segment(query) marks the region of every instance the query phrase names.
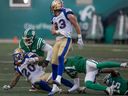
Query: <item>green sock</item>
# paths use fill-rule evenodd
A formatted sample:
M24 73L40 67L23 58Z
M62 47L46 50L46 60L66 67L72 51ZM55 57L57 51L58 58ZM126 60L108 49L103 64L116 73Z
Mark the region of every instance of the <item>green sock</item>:
M97 67L98 69L107 68L120 67L120 63L116 62L101 62L97 64Z
M105 91L107 87L99 84L98 83L94 83L91 81L86 81L85 83L85 87L91 89L99 91Z

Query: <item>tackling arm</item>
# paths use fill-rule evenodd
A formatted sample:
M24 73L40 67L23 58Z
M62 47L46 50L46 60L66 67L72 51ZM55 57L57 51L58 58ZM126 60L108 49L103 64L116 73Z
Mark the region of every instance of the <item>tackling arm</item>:
M43 51L47 53L47 57L46 58L43 62L44 67L48 65L48 63L51 61L52 55L53 50L52 52L52 46L46 43L45 47L42 48L42 52Z

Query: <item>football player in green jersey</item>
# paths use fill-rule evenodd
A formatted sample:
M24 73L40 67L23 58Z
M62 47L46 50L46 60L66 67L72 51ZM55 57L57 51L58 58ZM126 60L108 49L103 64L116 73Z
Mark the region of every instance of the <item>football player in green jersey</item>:
M46 41L41 38L42 37L37 37L35 32L36 31L31 28L29 28L25 30L23 34L23 36L19 43L19 48L23 48L22 49L26 51L24 52L31 52L35 53L40 56L44 57L44 54L46 51L47 55L45 61L44 59L44 64L46 64L46 67L51 59L52 53L52 46L45 42Z
M19 48L23 49L25 52L32 52L37 54L37 55L42 57L45 58L43 62L41 63L40 64L44 67L46 67L51 60L52 53L53 51L52 50L52 46L45 42L46 41L41 38L42 37L37 37L36 34L35 30L31 28L27 28L23 33L23 36L19 43ZM28 91L35 91L35 88L33 87ZM45 52L47 56L44 56Z
M68 57L66 61L65 62L65 70L70 77L75 78L75 82L73 83L77 83L73 85L75 86L73 86L75 90L79 85L79 80L77 76L77 73L86 73L85 80L84 78L85 87L91 89L99 91L105 91L109 95L111 96L113 94L114 86L111 86L109 87L101 85L102 84L95 83L96 79L96 75L100 72L98 71L104 68L120 67L127 67L127 63L121 63L109 61L103 62L98 62L94 60L85 58L86 57L77 56L73 56L75 57Z
M126 95L124 96L128 95L128 80L127 80L121 76L121 74L117 71L113 69L105 69L100 71L103 73L110 73L106 75L104 79L104 83L108 86L114 85L115 87L114 94L119 95Z

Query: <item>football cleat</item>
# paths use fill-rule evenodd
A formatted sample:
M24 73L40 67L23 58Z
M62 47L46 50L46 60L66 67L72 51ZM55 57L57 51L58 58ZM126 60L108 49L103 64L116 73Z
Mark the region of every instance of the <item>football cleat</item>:
M121 63L121 67L126 68L128 67L128 63L124 62L126 63Z
M33 86L30 86L32 87L28 90L31 92L32 92L41 91Z
M49 96L53 96L57 93L61 94L62 93L62 89L60 89L57 87L56 86L56 90L52 91L47 95Z

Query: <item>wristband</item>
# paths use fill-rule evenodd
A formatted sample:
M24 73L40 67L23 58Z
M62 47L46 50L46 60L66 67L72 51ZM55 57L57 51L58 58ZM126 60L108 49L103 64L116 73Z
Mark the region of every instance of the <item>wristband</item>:
M34 61L39 61L39 58L37 57L33 58L36 60Z
M56 31L56 34L59 34L59 31Z
M82 35L80 34L78 34L78 38L82 38Z

